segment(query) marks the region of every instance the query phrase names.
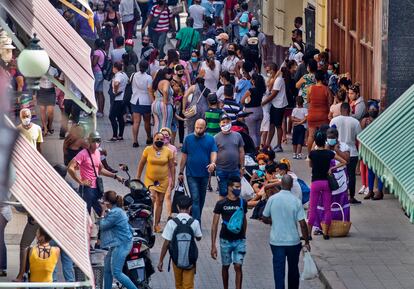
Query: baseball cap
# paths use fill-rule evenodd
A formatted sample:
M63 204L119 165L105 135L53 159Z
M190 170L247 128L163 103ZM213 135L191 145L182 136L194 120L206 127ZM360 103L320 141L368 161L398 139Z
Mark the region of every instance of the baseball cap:
M258 20L257 19L253 19L251 22L251 26L260 26L260 24Z
M214 93L210 93L207 97L207 99L208 103L212 104L216 104L218 102L217 95Z
M229 37L227 33L220 33L217 37L218 40L224 40L222 39L226 40L229 40Z
M132 46L134 46L134 42L133 39L128 39L125 41L125 45Z
M207 44L211 46L215 45L215 41L213 39L209 38L207 39L201 43L206 44Z
M220 118L220 122L221 121L226 119L231 120L231 118L228 114L224 113L223 113Z

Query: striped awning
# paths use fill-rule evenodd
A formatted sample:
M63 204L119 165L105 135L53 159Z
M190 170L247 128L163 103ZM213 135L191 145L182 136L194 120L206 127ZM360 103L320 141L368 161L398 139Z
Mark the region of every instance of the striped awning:
M11 190L12 194L21 202L24 207L33 217L70 257L73 261L85 274L93 283L93 276L89 253L90 249L90 235L92 226L92 222L87 211L85 202L78 195L53 168L36 149L33 148L24 138L20 136L17 141L14 149L12 161L16 171L16 178Z
M91 51L87 44L50 3L48 0L0 0L0 3L9 14L28 35L32 36L35 32L40 40L39 45L46 50L49 56L53 61L78 88L90 103L92 107L97 107L94 93L94 77L92 72L90 55Z
M414 162L414 147L412 143L414 139L414 86L412 86L402 95L371 124L357 136L360 143L359 152L361 157L368 166L374 171L377 176L380 176L385 185L389 188L390 192L397 196L403 208L410 217L410 221L414 224L414 179L412 175L412 169Z

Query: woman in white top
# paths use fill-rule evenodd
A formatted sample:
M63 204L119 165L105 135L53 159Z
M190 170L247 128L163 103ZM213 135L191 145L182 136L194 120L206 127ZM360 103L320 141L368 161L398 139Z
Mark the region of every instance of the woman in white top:
M222 71L227 71L234 76L235 72L236 65L239 61L239 59L236 55L237 45L233 43L230 43L228 47L228 56L223 60L222 65L221 67Z
M215 59L215 54L213 50L208 50L207 55L207 60L205 60L202 64L200 72L200 76L204 78L205 80L205 86L212 92L217 92L217 88L219 80L221 66L219 61Z
M132 96L130 101L133 114L133 124L132 128L133 140L133 147L139 147L138 140L139 129L141 122L141 116L144 120L144 126L147 136L147 144L152 144L151 133L151 106L154 99L152 87L152 78L147 72L149 64L146 60L141 60L139 64L139 71L131 75L130 81L132 85Z
M52 134L54 133L53 125L54 113L54 107L56 103L56 93L54 84L50 81L48 77L57 78L58 76L58 70L50 65L47 75L42 76L40 80L40 90L37 91L37 104L39 105L43 135L44 137L47 133Z

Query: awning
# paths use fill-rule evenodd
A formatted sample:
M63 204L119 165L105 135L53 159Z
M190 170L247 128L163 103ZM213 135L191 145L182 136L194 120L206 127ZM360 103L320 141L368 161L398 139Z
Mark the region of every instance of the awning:
M28 35L32 36L36 32L40 40L39 45L43 47L53 61L69 78L78 88L95 109L96 107L96 102L94 94L94 77L91 67L90 52L90 48L86 43L50 3L48 0L21 0L17 1L11 0L0 0L1 4L10 15Z
M414 136L414 86L412 86L388 108L370 125L357 136L360 143L360 156L364 161L383 181L385 185L389 188L390 192L397 196L403 208L409 216L412 223L414 223L414 178L412 174L412 170L414 162L414 148L413 144Z
M12 162L15 167L16 173L16 178L11 190L12 194L21 202L24 207L70 257L73 261L85 274L93 283L94 279L89 255L90 245L90 235L92 226L92 222L86 208L86 204L78 195L43 157L40 153L31 146L23 137L19 137L16 143L13 154Z

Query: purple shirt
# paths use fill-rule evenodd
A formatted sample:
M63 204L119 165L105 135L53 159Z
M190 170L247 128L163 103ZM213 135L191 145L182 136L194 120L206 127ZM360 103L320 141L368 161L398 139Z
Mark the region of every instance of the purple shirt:
M87 19L80 15L76 13L75 15L76 26L81 37L87 37L85 38L95 39L97 38L97 34L96 25L99 24L99 19L96 13L94 13L94 22L95 26L93 32L92 30Z

